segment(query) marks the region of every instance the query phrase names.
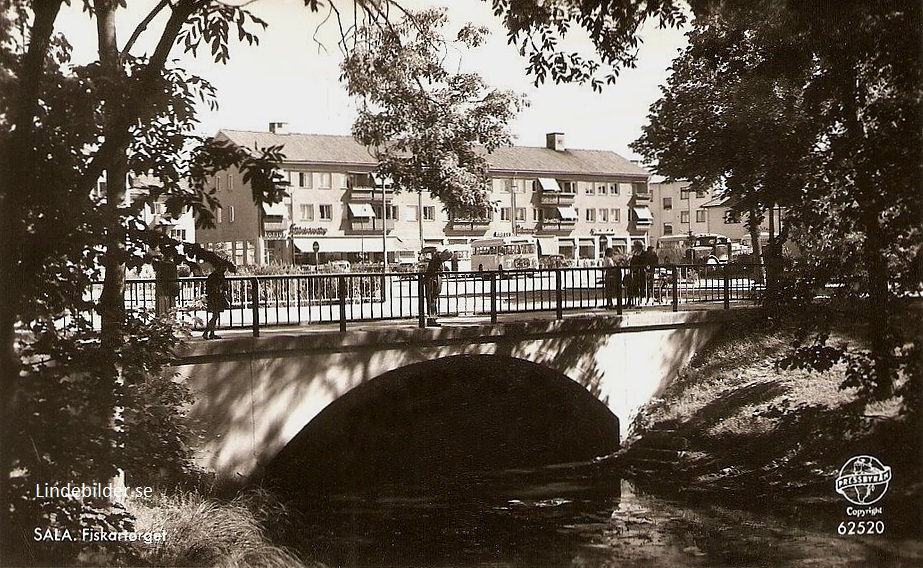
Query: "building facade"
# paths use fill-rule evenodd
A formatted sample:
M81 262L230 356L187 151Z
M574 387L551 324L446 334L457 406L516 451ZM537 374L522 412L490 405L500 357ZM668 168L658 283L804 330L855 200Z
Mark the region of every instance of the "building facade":
M542 255L561 255L578 263L597 263L607 246L629 247L631 239L649 243L653 219L648 171L611 151L566 149L562 133L548 133L544 147L500 147L486 157L490 165L492 213L488 217L475 219L456 216L430 195L410 190L397 191L386 181L372 175L377 164L368 151L349 136L284 133L274 123L268 132L221 130L216 136L242 147L255 148L282 145L286 157L281 166L283 178L288 182L288 195L281 203L255 208L249 187L244 186L239 171L223 171L212 180L222 208L216 216L216 228L197 231L197 242L224 249L237 264L295 263L320 264L338 259L391 263L416 260L417 255L425 246L465 245L478 238L518 235L535 236Z
M727 236L734 242L747 241L750 236L746 224L746 214L734 215L730 209L730 198L703 192L698 193L689 190L690 181L665 182L655 181L650 183L651 191L651 210L657 222L651 226L650 237L655 245L662 236L706 233L712 233ZM760 225L760 232L768 235L770 229L768 215ZM780 219L780 213L776 210L776 219Z

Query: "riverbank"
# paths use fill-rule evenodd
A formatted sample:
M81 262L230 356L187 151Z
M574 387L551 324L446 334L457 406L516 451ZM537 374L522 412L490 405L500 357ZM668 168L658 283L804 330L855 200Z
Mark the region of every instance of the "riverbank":
M920 538L923 505L921 477L921 427L901 412L899 400L893 399L868 405L858 402L854 389L842 389L845 368L837 365L823 373L800 370L779 370L776 363L789 349L796 337L797 322L775 322L771 330L759 319L732 324L692 361L665 391L640 412L618 461L639 488L691 500L728 504L753 511L771 511L784 516L819 518L848 521L843 512L850 503L835 492L834 483L841 468L852 456L871 455L892 468L893 476L885 496L880 500L888 526L888 537ZM861 330L843 324L832 341L861 342Z

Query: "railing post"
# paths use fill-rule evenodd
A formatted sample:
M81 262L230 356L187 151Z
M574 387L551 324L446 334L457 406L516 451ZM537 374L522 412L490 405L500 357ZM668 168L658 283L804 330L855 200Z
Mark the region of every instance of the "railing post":
M338 278L339 319L339 326L340 332L346 332L346 277L341 274Z
M497 321L497 271L492 271L490 279L490 305L491 323L496 325Z
M678 309L678 286L679 272L678 267L674 264L672 267L672 311L677 313Z
M419 310L418 323L420 329L426 328L426 306L425 289L423 273L417 273L418 295L418 306Z
M617 315L622 315L623 311L623 303L622 299L623 289L623 266L617 266L614 268L616 271L615 290L616 300L616 311Z
M730 306L730 280L729 276L730 272L730 262L723 265L723 280L724 308L726 310L728 310Z
M562 278L562 268L554 268L555 280L555 291L556 313L556 320L563 320L563 301Z
M252 318L252 331L253 337L260 337L259 308L259 280L256 276L250 278L250 287Z

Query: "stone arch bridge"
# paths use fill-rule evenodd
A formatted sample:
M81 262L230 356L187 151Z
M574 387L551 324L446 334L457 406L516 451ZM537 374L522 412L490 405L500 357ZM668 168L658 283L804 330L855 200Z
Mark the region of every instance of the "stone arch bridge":
M197 399L189 412L202 432L196 462L225 480L247 480L260 475L274 458L326 408L357 388L390 380L395 371L430 361L451 357L488 355L500 361L542 366L607 407L617 419L616 443L626 435L630 423L642 406L660 394L685 363L726 323L741 316L742 309L686 312L644 312L615 315L576 316L554 321L542 320L423 329L395 326L341 333L306 330L299 332L186 343L178 354L174 369L186 378ZM407 390L404 396L413 397L415 392ZM440 381L440 375L427 380Z

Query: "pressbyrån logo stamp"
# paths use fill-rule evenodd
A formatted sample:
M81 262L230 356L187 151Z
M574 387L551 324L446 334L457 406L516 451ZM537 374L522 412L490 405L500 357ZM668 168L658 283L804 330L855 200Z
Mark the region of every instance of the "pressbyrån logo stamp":
M874 504L882 498L887 491L892 474L891 467L885 465L875 457L867 455L859 455L851 458L844 463L836 479L836 492L853 504L862 506Z

